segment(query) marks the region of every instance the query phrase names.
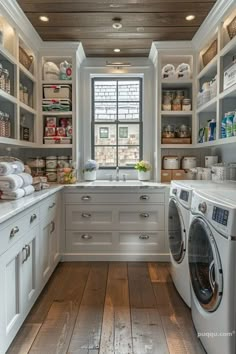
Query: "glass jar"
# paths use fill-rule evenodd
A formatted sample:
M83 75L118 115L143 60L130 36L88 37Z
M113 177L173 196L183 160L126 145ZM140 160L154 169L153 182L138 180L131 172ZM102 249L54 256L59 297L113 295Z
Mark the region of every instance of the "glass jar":
M24 102L24 95L23 86L20 82L20 101L23 102Z
M57 164L58 168L65 168L69 167L69 157L67 156L58 156L58 160Z
M30 167L31 169L31 173L32 177L41 177L45 176L45 168L35 167Z
M27 161L27 165L32 168L45 168L45 161L44 159L40 157L35 157L37 158L33 157L35 158L29 158Z
M172 106L172 110L175 111L181 111L182 107L181 103L181 99L177 98L176 97L173 101Z
M166 125L168 126L164 126L162 132L162 137L165 138L174 138L175 136L175 130L173 125Z
M5 137L5 116L3 112L1 110L0 113L0 135L1 137Z
M11 125L10 118L9 114L6 113L4 114L5 118L5 137L10 138L11 136Z
M184 98L182 102L182 110L185 111L191 111L191 99L187 98Z
M46 171L46 175L48 182L57 182L57 170L55 169L47 169Z
M177 98L181 100L185 99L184 98L184 91L182 90L177 90L176 93L176 97L174 98Z
M49 169L56 169L57 167L57 156L50 156L46 157L46 167L47 171Z
M162 110L165 111L171 111L171 107L172 101L171 97L167 96L165 96L163 97L163 101Z
M11 90L10 76L9 72L6 68L4 71L5 77L5 90L9 95Z
M1 62L0 65L0 89L5 91L5 75L4 70Z

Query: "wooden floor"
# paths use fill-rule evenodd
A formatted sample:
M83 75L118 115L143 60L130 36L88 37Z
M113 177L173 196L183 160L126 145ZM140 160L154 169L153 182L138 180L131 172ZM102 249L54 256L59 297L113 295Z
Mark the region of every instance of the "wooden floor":
M176 291L171 280L168 264L160 263L95 263L60 263L49 282L30 313L7 353L8 354L114 354L201 354L205 353L197 337L192 323L190 311L185 305Z

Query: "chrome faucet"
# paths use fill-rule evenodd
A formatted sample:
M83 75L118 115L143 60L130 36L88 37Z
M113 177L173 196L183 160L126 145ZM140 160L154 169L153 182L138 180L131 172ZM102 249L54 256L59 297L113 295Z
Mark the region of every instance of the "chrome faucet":
M116 181L119 181L119 168L117 165L116 170Z

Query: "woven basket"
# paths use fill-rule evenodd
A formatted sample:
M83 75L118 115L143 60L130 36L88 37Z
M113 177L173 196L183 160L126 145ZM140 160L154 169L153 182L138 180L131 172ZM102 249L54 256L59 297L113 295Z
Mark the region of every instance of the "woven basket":
M233 20L231 22L227 27L227 29L230 39L233 39L235 37L236 33L236 15Z
M29 70L32 64L33 60L33 56L29 56L25 51L23 48L19 47L19 60L22 65L28 70Z
M202 56L203 61L203 65L205 66L216 56L217 52L217 40L215 40L209 47L207 50Z

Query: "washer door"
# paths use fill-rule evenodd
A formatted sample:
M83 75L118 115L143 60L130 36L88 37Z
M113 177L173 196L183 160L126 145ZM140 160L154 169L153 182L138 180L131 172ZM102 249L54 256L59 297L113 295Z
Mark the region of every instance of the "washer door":
M189 232L188 250L190 275L192 287L195 295L202 308L209 312L215 311L219 305L222 297L223 285L223 279L221 263L216 243L212 233L207 223L202 218L198 217L192 221Z
M183 223L183 219L180 211L178 207L175 199L171 198L169 201L169 208L168 223L169 245L170 251L173 258L177 263L181 263L184 257L186 249L186 236L184 227Z

